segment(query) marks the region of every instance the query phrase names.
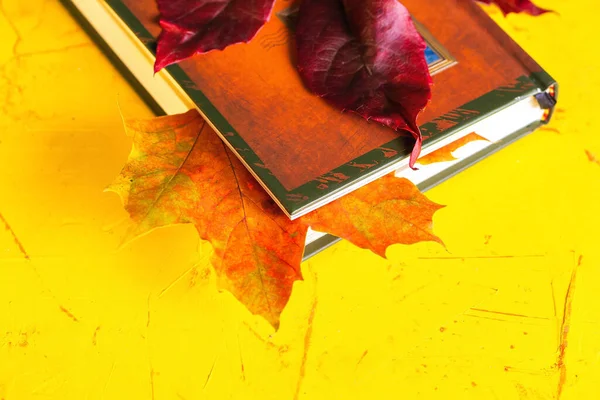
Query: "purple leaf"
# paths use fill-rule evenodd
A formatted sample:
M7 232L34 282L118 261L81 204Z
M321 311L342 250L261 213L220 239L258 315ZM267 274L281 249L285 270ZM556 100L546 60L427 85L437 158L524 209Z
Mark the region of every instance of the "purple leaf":
M250 41L267 21L273 7L275 0L157 0L158 7L161 15L159 22L163 30L159 36L154 68L156 72L169 65L198 54L206 53L212 50L221 50L230 45Z
M422 138L416 119L431 97L431 80L424 54L426 44L415 27L407 9L396 0L303 0L300 4L296 33L299 72L306 86L313 92L341 110L355 112L368 120L373 120L397 131L406 130L413 136L416 142L410 158L412 168L420 152Z

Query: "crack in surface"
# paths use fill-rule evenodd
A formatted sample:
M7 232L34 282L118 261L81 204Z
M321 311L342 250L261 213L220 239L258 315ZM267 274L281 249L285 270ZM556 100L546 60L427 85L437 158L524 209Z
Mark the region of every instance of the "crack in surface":
M74 322L79 322L78 318L77 318L67 309L63 306L59 306L60 311L62 312Z
M568 338L572 313L572 306L576 282L577 272L582 263L583 256L580 255L574 268L573 268L568 287L566 292L562 320L560 325L559 348L556 366L559 371L559 378L556 398L560 400L566 380L566 366L564 361L568 344Z
M315 292L313 299L313 303L309 315L307 322L307 328L304 339L304 350L301 362L299 373L299 377L297 383L296 389L293 400L298 400L300 395L300 391L305 377L306 370L306 366L312 338L313 327L313 323L315 315L317 304L317 296ZM316 288L317 283L317 279L316 274L313 274L314 283Z
M586 155L589 161L596 164L600 166L600 159L597 158L593 153L586 149L585 152Z
M37 51L32 51L24 53L19 53L19 48L25 41L24 35L39 28L45 19L44 16L47 15L46 8L50 1L45 1L41 6L41 10L37 16L37 23L32 27L28 28L22 33L7 11L2 0L0 0L0 13L6 21L10 29L14 34L16 39L12 45L11 54L0 66L0 86L4 89L0 92L3 98L0 101L0 109L5 116L14 121L15 119L14 113L10 112L13 107L18 106L23 102L18 96L24 96L25 88L18 82L17 73L26 71L21 64L22 60L33 56L57 53L85 47L92 47L96 45L87 38L85 42L68 45L55 49L45 49ZM34 109L24 109L23 111L28 118L39 120L46 119ZM17 65L16 73L9 73L9 66L13 63ZM61 37L70 32L61 33ZM75 31L81 31L78 26Z
M5 228L11 235L12 236L15 243L19 250L26 260L30 260L30 257L26 250L14 231L6 220L0 212L0 222L4 223Z

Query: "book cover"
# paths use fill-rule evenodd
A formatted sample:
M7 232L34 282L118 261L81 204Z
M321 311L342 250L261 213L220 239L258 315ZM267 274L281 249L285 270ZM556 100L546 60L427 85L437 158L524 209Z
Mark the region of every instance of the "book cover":
M293 14L293 2L281 0L276 2L272 18L249 44L234 45L223 51L214 51L167 68L167 72L196 105L209 122L281 207L288 216L295 218L341 193L369 182L384 170L391 171L405 161L412 148L413 139L349 113L341 113L305 89L295 68L290 18ZM471 1L408 0L403 3L409 8L429 45L426 55L432 71L434 83L432 101L419 120L424 138L423 152L449 134L477 121L526 97L542 92L555 82ZM156 38L160 31L157 8L154 0L107 0L108 6L149 51L154 51Z

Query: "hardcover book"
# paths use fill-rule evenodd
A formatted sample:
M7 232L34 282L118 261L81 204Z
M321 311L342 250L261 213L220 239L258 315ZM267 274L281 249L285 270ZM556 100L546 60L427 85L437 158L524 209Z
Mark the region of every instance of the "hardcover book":
M423 156L449 145L474 132L486 140L466 146L457 160L427 165L417 165L417 172L407 167L414 140L410 135L401 135L386 127L371 123L352 113L342 113L308 91L301 81L294 64L293 23L296 10L292 1L277 0L270 20L249 44L233 45L222 51L213 51L168 67L154 76L153 70L155 43L160 30L158 23L159 14L154 0L62 0L91 28L159 108L167 114L181 113L195 107L289 217L294 219L392 171L411 180L423 191L548 121L556 100L556 82L491 20L472 0L404 0L428 46L425 55L433 78L432 101L418 119L423 136ZM333 237L308 231L306 256L334 241Z

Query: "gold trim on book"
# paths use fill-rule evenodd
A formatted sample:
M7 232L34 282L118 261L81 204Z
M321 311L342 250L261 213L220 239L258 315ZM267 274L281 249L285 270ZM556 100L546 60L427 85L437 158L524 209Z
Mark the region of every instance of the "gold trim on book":
M435 62L429 66L429 71L432 76L457 64L458 62L442 44L426 29L424 25L419 22L414 20L415 25L423 38L427 43L442 59Z

